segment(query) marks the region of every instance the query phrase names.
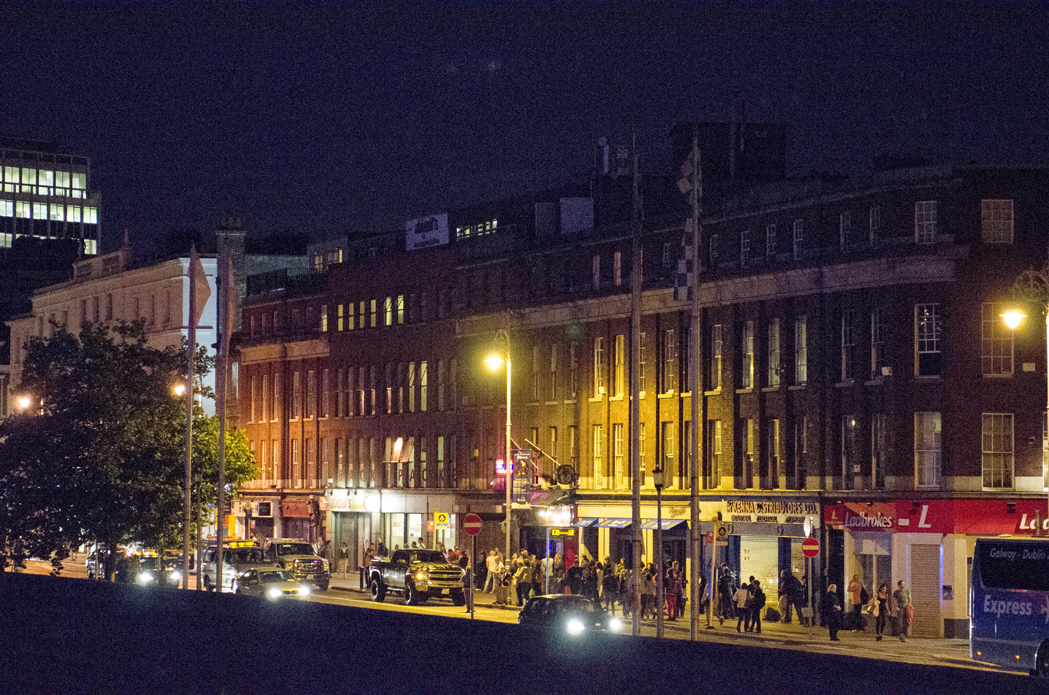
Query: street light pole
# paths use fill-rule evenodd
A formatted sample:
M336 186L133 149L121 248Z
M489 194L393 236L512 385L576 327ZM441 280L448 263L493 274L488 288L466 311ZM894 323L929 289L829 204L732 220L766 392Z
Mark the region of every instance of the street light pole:
M664 635L664 611L663 607L664 599L664 557L662 537L661 494L665 481L665 474L663 468L655 468L653 472L653 483L657 492L657 518L655 546L657 557L656 618L656 639L662 639Z
M511 555L512 488L513 482L513 462L511 456L511 398L512 388L510 339L507 330L499 329L496 335L496 341L505 341L506 393L505 455L504 464L505 486L505 502L506 550L504 562L509 563ZM498 369L503 360L497 356L489 356L485 361L492 370Z
M1049 259L1040 270L1028 269L1021 273L1014 283L1013 294L1023 301L1035 303L1042 307L1046 325L1046 374L1047 384L1045 417L1049 418ZM1016 329L1025 316L1019 311L1011 310L1002 315L1010 329ZM1035 535L1042 535L1041 523L1035 530ZM1046 520L1049 520L1049 508L1047 508ZM1045 473L1043 468L1043 485ZM1046 502L1049 503L1049 495Z

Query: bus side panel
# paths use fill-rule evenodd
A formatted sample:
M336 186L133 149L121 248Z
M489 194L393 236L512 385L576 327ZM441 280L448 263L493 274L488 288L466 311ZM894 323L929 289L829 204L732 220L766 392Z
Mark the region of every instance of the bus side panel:
M992 590L984 589L974 577L970 650L970 657L975 660L1023 670L1034 669L1037 650L1044 640L1049 639L1049 594L1044 592L996 589Z

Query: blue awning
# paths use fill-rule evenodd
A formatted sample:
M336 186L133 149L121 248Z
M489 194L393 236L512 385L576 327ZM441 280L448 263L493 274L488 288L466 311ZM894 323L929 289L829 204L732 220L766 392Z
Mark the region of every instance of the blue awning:
M599 520L596 518L579 518L572 526L579 527L587 527L592 526Z
M601 519L598 524L598 527L605 528L625 528L631 525L632 520L628 518L612 518L610 519Z
M662 530L668 530L673 528L680 524L684 523L685 520L681 519L662 519ZM642 529L655 530L657 527L657 519L647 519L642 524Z

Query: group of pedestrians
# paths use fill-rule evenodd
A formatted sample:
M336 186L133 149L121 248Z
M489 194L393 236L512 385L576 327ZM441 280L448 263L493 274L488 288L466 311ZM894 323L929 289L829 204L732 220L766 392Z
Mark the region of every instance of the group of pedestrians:
M881 641L890 618L895 619L896 631L901 642L905 642L914 616L914 609L909 592L903 579L897 582L897 588L890 596L888 583L882 583L874 595L870 596L860 581L856 574L847 588L852 610L850 614L854 631L864 631L864 611L875 619L875 641ZM839 641L838 634L843 628L844 617L842 604L836 584L830 584L824 600L824 611L831 641Z
M761 633L761 612L764 608L766 603L766 597L764 592L761 588L760 583L754 576L750 576L748 582L744 583L734 594L733 599L738 614L737 633L743 631Z

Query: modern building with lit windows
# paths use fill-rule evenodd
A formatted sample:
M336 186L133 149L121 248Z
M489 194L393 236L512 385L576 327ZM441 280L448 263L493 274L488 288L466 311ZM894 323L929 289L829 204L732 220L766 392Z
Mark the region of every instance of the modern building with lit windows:
M861 176L773 181L732 189L705 207L701 240L700 353L693 357L691 303L674 291L686 212L647 195L642 239L643 291L639 365L630 365L631 227L583 192L538 198L516 208L484 207L411 221L405 231L348 240L341 260L307 283L252 293L245 300L240 346L242 427L267 465L265 476L244 493L267 503L267 532L290 528L348 544L359 564L367 541L381 538L388 544L457 542L454 518L470 510L486 521L478 548L503 548L505 372L491 373L482 362L501 329L511 336L513 448L531 450L526 504L513 511L513 545L543 554L554 522L553 544L570 555L629 558L632 540L629 409L631 369L639 371L643 554L651 561L656 512L655 467L667 472L663 493L664 555L688 564L691 466L698 466L701 532L718 516L729 524L730 540L717 562L775 592L781 571L805 572L800 547L809 521L823 544L813 582L818 593L857 574L869 589L906 580L918 609L914 630L918 636L963 636L969 565L976 536L1033 532L1036 516L1045 523L1049 482L1046 432L1046 347L1041 305L1025 306L1026 321L1013 332L1001 320L1018 274L1047 260L1047 169L969 165L884 170ZM700 398L699 461L691 458L692 398ZM550 508L567 509L572 523L546 521ZM712 548L704 538L699 562L709 577ZM451 529L434 527L434 511L452 513Z

